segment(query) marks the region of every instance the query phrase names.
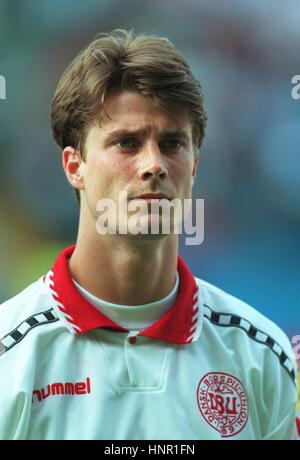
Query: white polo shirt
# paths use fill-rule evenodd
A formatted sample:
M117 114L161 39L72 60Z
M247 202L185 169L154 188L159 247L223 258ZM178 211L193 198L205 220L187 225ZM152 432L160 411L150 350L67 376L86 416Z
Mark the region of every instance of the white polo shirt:
M294 439L297 391L295 379L296 365L288 338L276 325L248 305L206 282L194 277L182 259L178 257L179 286L175 303L150 325L143 330L132 331L114 321L86 300L74 284L68 269L68 260L74 249L72 245L59 255L51 271L18 295L0 306L0 439L76 439L143 440Z

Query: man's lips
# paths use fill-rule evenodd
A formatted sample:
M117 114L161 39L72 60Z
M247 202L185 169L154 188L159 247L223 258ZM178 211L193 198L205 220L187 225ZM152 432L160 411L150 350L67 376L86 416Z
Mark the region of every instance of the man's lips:
M135 199L152 200L158 200L165 199L169 200L172 198L169 198L166 194L162 193L146 193L139 196L132 198Z

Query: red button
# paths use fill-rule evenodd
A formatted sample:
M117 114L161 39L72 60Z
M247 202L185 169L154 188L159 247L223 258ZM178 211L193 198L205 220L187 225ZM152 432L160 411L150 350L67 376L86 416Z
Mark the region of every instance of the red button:
M130 337L129 339L129 343L133 345L136 344L137 338L135 337Z

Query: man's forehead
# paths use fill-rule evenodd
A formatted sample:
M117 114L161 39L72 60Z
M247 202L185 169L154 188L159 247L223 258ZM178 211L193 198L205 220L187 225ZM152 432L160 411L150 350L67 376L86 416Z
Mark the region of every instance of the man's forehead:
M140 113L135 116L132 114L128 114L127 117L119 117L113 114L110 119L106 116L101 118L96 125L99 131L99 134L108 135L111 133L115 133L120 135L129 133L143 135L157 134L158 135L166 133L174 133L181 134L184 136L190 136L192 133L192 124L188 117L184 117L180 116L176 117L171 116L161 117L157 116L153 117L143 116Z
M191 125L189 117L185 110L180 110L178 106L171 105L165 110L157 106L145 97L137 93L129 91L123 91L109 97L106 101L103 108L99 125L104 130L120 129L137 130L154 130L158 131L163 130L175 130L190 129Z
M123 136L131 134L145 136L153 134L159 135L168 134L172 135L173 134L180 135L184 137L190 136L192 131L190 123L186 125L181 123L175 124L171 124L147 123L141 123L140 121L137 123L129 123L125 124L121 123L112 123L110 124L106 123L98 125L99 131L101 131L103 135L108 135Z

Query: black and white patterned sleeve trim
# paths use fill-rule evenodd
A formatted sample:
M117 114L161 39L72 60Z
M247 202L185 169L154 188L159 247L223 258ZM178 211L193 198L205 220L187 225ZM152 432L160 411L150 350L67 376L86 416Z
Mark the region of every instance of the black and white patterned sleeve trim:
M245 331L249 338L270 348L273 353L277 356L282 367L286 370L293 381L296 385L295 379L296 377L292 362L279 344L270 336L264 332L256 328L247 320L237 315L227 313L217 312L207 305L204 305L204 316L212 323L221 327L236 327Z
M18 343L35 327L59 321L59 319L53 309L49 309L35 314L29 317L23 321L13 330L0 339L0 356L12 348Z

